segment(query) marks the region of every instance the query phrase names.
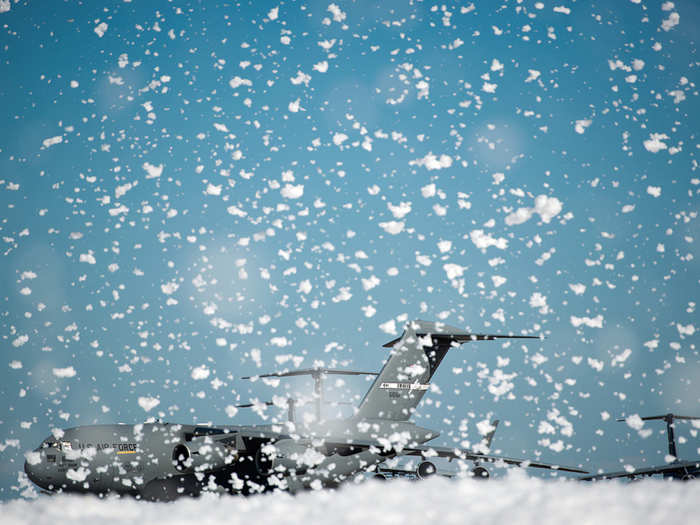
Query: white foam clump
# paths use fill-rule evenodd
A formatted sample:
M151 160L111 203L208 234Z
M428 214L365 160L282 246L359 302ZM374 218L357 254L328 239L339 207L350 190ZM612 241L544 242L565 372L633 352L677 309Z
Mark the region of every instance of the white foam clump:
M405 225L405 221L390 221L386 222L380 222L378 225L388 233L392 235L396 235L400 233L404 230Z
M548 223L562 211L563 206L561 201L555 197L549 197L546 195L540 195L535 198L533 208L520 208L516 211L508 215L505 219L506 224L510 226L521 224L528 221L534 214L539 214L543 223Z
M679 24L680 19L680 15L676 12L671 12L668 18L663 20L661 26L662 29L667 32L671 30L674 27ZM665 4L669 4L668 2Z
M590 119L580 119L582 120L577 120L575 123L575 129L576 133L581 134L583 134L588 127L592 124L592 120Z
M141 167L147 172L146 179L156 178L160 177L163 171L163 167L162 163L157 166L151 164L146 161Z
M284 493L250 497L208 495L199 499L184 498L172 503L148 503L129 498L105 498L74 496L41 497L34 501L16 500L0 505L3 522L9 525L48 523L55 525L74 525L91 524L97 521L116 524L137 522L141 525L161 524L165 521L170 525L188 525L192 523L263 524L333 523L339 525L362 523L382 523L423 524L433 520L429 516L439 516L439 523L446 525L469 523L507 524L515 520L519 525L536 524L560 524L609 523L612 516L615 523L663 524L686 521L696 513L696 503L700 497L700 483L669 483L659 480L646 480L633 484L617 482L579 483L526 478L521 472L503 479L484 482L467 479L456 481L435 478L420 482L397 481L381 484L373 481L335 491L307 492L294 497Z
M169 295L170 295L176 292L180 285L173 281L169 282L161 285L161 289L164 294Z
M210 371L206 365L202 365L194 368L191 373L191 377L196 380L201 380L205 379L210 375Z
M442 266L447 275L448 279L452 280L462 276L464 272L465 268L460 265L451 263L447 263Z
M44 148L48 148L54 145L59 144L63 142L63 136L56 136L48 138L47 138L42 141L43 146Z
M160 400L156 398L152 397L138 397L138 403L141 408L147 412L151 410L160 404Z
M644 425L644 422L641 417L637 414L632 414L625 419L626 424L631 428L635 430L641 430Z
M586 316L582 317L570 316L570 321L573 326L576 327L583 325L593 328L602 328L604 319L602 315L598 314L596 317L592 318Z
M237 76L236 76L228 81L231 88L236 89L242 85L247 86L252 86L252 81L248 79Z
M66 472L66 476L71 480L79 482L85 481L90 471L82 467L77 468L79 469L70 469Z
M53 375L59 378L69 378L74 377L77 373L73 366L62 368L52 368Z
M282 197L289 199L296 199L302 197L304 192L304 184L295 185L287 184L280 190Z
M413 160L409 162L409 165L423 166L430 171L448 168L452 166L453 159L448 155L442 153L439 157L430 152L422 158Z
M664 149L668 149L668 145L662 141L669 139L669 136L664 133L651 133L649 139L643 141L643 144L646 150L652 153L657 153Z
M96 260L93 254L91 253L88 253L84 254L80 254L79 259L80 262L82 262L90 264L96 264Z
M586 289L586 285L579 283L575 283L577 284L569 284L569 288L577 295L581 295L585 293Z
M343 133L338 132L334 134L333 139L333 143L337 146L339 146L350 137L347 135Z
M396 335L397 333L396 324L395 320L392 319L388 321L379 325L379 328L384 332L391 335Z
M108 28L108 24L104 22L102 22L95 26L94 31L98 36L100 38L102 38L106 32Z
M395 219L400 219L404 218L407 214L411 212L412 208L411 202L400 202L400 205L394 205L391 203L387 203L388 207Z
M502 250L506 249L508 245L508 240L502 237L498 238L493 237L490 233L486 233L481 229L470 231L470 238L476 247L484 251L489 247L493 246Z
M29 339L29 335L23 334L16 338L12 341L12 345L16 348L23 346Z

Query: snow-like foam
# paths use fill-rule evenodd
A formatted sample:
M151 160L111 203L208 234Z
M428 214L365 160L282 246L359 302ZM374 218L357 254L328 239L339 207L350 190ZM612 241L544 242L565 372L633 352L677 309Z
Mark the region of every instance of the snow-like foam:
M40 497L35 501L17 500L0 505L3 524L10 525L42 523L79 525L99 522L103 525L127 523L185 525L194 523L259 524L332 523L336 525L364 523L381 524L423 525L427 523L454 524L476 523L483 524L527 524L642 523L646 524L684 522L696 515L696 503L700 497L700 483L667 482L660 480L645 480L637 483L552 481L526 477L516 470L509 478L484 482L469 479L454 481L438 478L420 482L400 480L385 482L372 481L334 491L309 492L294 496L285 493L248 497L206 495L198 499L183 498L173 503L148 503L128 498L98 498L90 496L72 496Z

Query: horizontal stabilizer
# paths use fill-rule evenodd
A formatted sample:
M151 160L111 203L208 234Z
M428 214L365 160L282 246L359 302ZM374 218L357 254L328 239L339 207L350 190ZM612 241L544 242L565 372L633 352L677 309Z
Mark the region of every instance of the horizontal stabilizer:
M670 413L667 414L641 417L640 419L644 421L651 420L658 420L671 421L675 419L682 420L700 420L700 416L683 416ZM617 421L622 422L626 421L628 418L618 418Z
M643 421L654 420L662 420L666 422L667 428L667 436L669 455L676 459L673 461L678 461L678 457L674 434L674 425L673 421L677 419L680 420L700 420L700 417L696 416L683 416L669 413L663 415L647 416L639 418ZM627 421L628 418L618 418L617 421Z
M275 406L275 403L272 401L266 401L264 402L253 403L239 404L234 406L237 408L251 408L260 405L271 406ZM289 402L294 402L294 400L290 399Z
M473 333L439 322L432 322L419 320L413 322L416 336L423 337L429 334L435 337L446 338L457 343L463 343L473 341L487 341L503 339L541 339L541 336L536 336L505 334L487 334ZM405 332L401 336L383 345L384 348L391 348L405 336Z

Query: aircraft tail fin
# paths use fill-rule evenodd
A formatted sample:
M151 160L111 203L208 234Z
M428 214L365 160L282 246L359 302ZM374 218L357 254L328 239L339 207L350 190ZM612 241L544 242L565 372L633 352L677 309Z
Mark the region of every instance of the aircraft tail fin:
M383 346L392 349L389 358L361 402L356 417L362 419L383 419L397 421L407 421L428 389L431 379L450 348L456 347L466 342L516 338L539 339L539 336L528 336L485 334L476 334L438 322L418 321L408 323L402 335Z
M674 426L673 422L675 419L682 420L700 420L700 417L696 416L684 416L671 413L651 416L646 416L639 418L643 421L654 420L665 420L667 427L667 435L669 455L673 456L674 458L678 459L677 450L674 433ZM627 418L619 418L618 421L627 421Z
M497 429L498 425L500 422L499 420L495 420L491 423L492 429L484 436L483 440L486 447L486 448L490 448L491 447L491 443Z

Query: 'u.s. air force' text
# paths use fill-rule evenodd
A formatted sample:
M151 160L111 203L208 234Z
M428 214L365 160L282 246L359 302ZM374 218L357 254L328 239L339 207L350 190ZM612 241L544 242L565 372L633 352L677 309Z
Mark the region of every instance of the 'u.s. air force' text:
M109 451L109 449L113 449L118 454L129 454L137 452L137 443L99 443L95 444L89 443L82 443L78 442L73 445L69 442L62 442L62 450L78 449L81 450L93 448L99 451L102 450Z

